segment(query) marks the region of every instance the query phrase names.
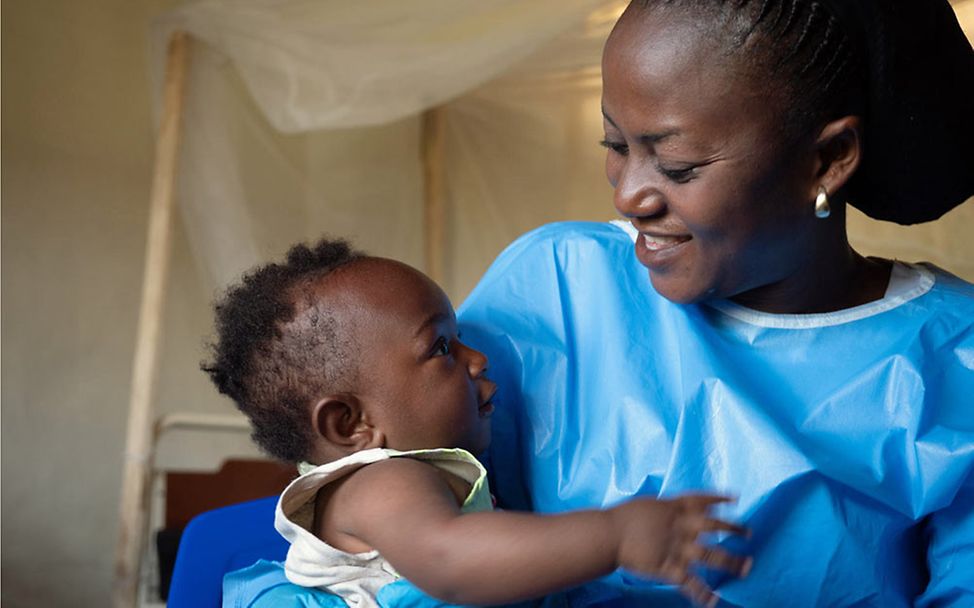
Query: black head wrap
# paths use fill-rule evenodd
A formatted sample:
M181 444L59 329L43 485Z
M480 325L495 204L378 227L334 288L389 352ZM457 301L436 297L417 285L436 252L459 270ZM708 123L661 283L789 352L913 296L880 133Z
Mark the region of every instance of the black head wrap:
M822 0L847 30L863 60L867 76L864 124L864 157L857 175L859 192L869 193L848 202L873 218L905 224L933 221L974 194L974 54L947 0Z

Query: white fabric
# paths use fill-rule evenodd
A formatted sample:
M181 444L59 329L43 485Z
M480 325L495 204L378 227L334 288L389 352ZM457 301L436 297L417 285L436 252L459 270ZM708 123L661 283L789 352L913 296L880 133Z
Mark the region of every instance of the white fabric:
M324 486L340 479L366 465L396 457L411 457L427 462L456 476L471 484L471 490L467 500L475 510L490 510L490 495L486 483L486 471L475 458L465 451L456 449L440 449L406 452L377 448L357 452L339 460L312 468L302 467L302 474L284 489L275 511L275 528L291 543L284 566L288 580L300 586L320 588L339 595L353 608L378 608L375 597L381 588L399 578L392 566L375 550L354 554L334 548L312 533L317 492ZM469 507L464 502L464 512Z
M316 493L320 488L366 465L390 458L382 449L360 451L348 457L319 467L299 477L286 488L277 505L275 515L275 528L291 543L285 563L285 572L288 580L300 586L322 588L339 595L353 608L378 608L374 598L380 588L399 578L385 559L374 550L354 555L332 547L315 536L310 530L313 520Z
M234 62L262 112L280 132L291 133L326 128L345 128L386 123L407 117L461 95L503 73L552 38L580 22L605 0L390 0L321 0L313 3L306 0L203 0L189 3L165 16L157 25L157 45L176 29L186 30Z
M935 282L933 273L924 266L894 261L893 268L899 284L892 292L888 289L884 296L880 299L847 309L826 313L798 314L776 314L763 312L748 308L727 300L711 302L709 305L738 320L761 327L785 329L809 329L836 326L871 317L896 308L929 292Z
M423 132L417 113L436 106L444 113L445 237L441 283L456 301L466 294L499 251L519 234L543 223L570 218L611 219L610 191L602 173L599 64L602 44L626 0L453 0L391 1L208 0L191 2L157 20L152 33L152 68L157 89L162 82L165 41L177 27L194 34L177 190L189 244L207 288L222 287L259 262L280 257L289 244L326 235L350 237L361 248L424 268L423 178L420 151Z
M900 298L905 300L915 298L913 294L920 290L924 293L928 290L932 283L932 274L927 268L904 262L896 261L892 267L888 286L884 295L886 299Z

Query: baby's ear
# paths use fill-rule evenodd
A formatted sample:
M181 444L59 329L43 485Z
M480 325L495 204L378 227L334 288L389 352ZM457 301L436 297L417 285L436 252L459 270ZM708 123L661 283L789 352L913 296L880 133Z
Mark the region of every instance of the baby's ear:
M345 453L349 453L375 447L383 447L385 442L384 434L372 424L365 414L361 403L356 396L348 394L328 395L320 400L312 408L312 420L317 442L324 442L326 447Z

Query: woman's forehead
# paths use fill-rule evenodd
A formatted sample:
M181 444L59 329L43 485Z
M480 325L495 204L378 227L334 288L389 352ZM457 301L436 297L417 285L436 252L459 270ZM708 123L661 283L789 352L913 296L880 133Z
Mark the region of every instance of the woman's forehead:
M634 14L622 19L607 43L603 59L603 110L611 123L632 135L679 131L685 134L703 131L725 132L732 122L740 131L742 122L764 122L773 99L766 87L757 86L735 58L723 51L706 30L696 26L680 11L655 11L650 15Z
M671 85L692 86L697 79L705 78L709 82L730 84L739 79L740 60L724 48L718 28L704 27L687 12L680 10L630 10L621 18L608 39L603 56L603 71L610 77L621 76L621 83L635 88L665 82Z

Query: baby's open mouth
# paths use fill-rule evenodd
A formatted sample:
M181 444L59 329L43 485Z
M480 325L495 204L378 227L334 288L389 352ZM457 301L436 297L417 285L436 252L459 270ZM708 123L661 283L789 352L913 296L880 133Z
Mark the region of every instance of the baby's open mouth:
M479 406L478 411L481 417L490 416L494 410L493 400L496 393L496 386L494 386L493 389L488 396Z

